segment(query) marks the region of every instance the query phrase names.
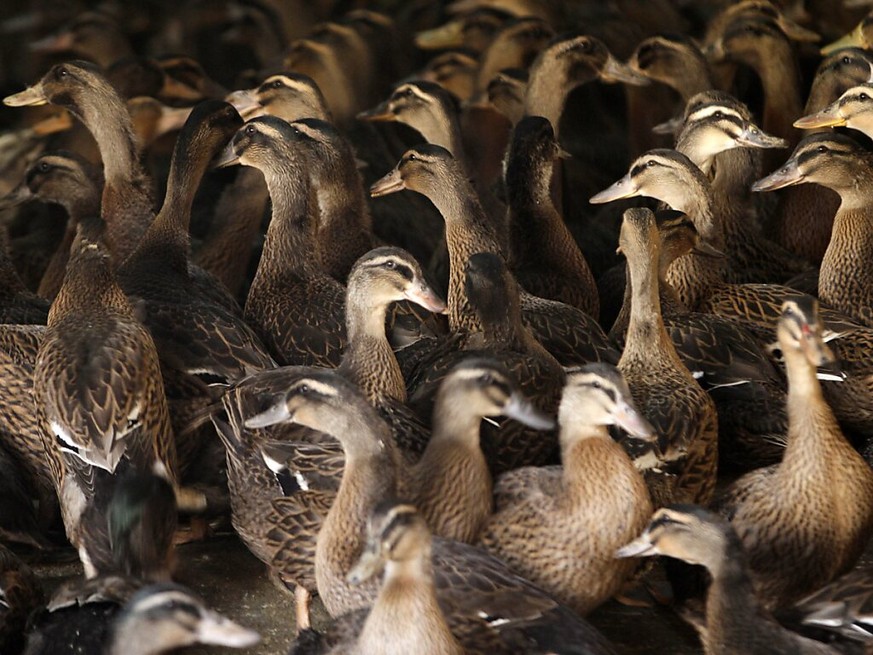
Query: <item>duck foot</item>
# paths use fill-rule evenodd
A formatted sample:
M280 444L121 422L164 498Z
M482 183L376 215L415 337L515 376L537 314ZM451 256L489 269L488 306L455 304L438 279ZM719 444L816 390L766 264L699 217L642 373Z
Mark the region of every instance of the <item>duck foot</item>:
M311 629L310 611L311 599L311 595L304 587L297 585L294 590L295 605L296 635L300 635L301 631Z

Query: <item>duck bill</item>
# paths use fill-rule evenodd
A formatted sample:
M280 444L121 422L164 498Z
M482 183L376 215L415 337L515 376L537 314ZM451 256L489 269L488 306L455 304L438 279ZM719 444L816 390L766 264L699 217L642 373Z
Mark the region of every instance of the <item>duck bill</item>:
M617 558L646 557L658 555L659 554L645 532L643 535L626 545L616 551L615 556Z
M231 93L225 97L225 101L232 105L243 118L247 120L263 113L263 108L257 99L256 93L256 89L247 89L245 90L238 90Z
M75 40L74 35L72 31L66 31L55 34L52 34L30 43L28 47L30 51L40 54L46 54L68 52L74 50Z
M589 199L590 204L601 204L627 198L635 197L638 193L637 185L633 181L629 174L628 174L606 189L598 193Z
M834 103L826 108L814 114L802 117L794 122L793 126L800 129L811 129L829 127L845 126L847 121L839 113L839 107L838 103Z
M399 170L395 169L371 185L370 190L370 196L375 198L398 192L406 189L405 183Z
M169 101L192 102L196 103L204 99L204 94L200 91L184 83L169 75L166 75L159 94L162 98Z
M214 645L235 648L248 648L260 642L260 635L255 631L248 629L213 611L207 611L202 614L197 627L197 637L199 642L206 645Z
M656 431L651 424L638 410L622 399L618 399L615 409L613 411L613 418L617 426L621 428L634 437L647 440L655 440L657 437Z
M839 39L821 48L820 52L823 56L827 56L838 50L853 47L865 48L862 25L859 23L853 31L845 35Z
M34 134L41 136L45 136L68 130L72 127L73 121L69 112L62 110L61 112L48 117L36 123L32 128Z
M181 130L190 115L192 108L184 108L162 107L161 114L156 126L155 136L159 136L176 131Z
M622 83L634 86L646 86L651 83L650 79L638 72L628 65L620 61L610 54L601 72L600 77L604 82L613 83Z
M227 144L221 152L213 159L212 168L224 168L240 164L240 160L233 147L233 142Z
M831 371L839 372L839 367L836 359L832 351L823 341L820 337L812 333L808 325L803 325L801 329L800 348L805 357L810 364L818 368L822 368Z
M799 169L796 160L789 160L783 167L770 175L756 182L752 185L751 190L755 192L762 192L771 191L799 184L805 182L805 177Z
M792 40L797 42L814 43L821 41L821 36L817 33L801 26L795 22L787 18L780 13L777 21L781 30Z
M404 293L404 297L408 300L435 314L442 314L446 313L447 309L446 303L423 281L418 281Z
M245 420L244 427L251 429L260 429L281 423L287 422L291 420L292 416L284 400L280 400L268 409Z
M19 206L33 199L34 195L28 186L23 182L5 196L0 199L0 212L2 212Z
M742 146L761 149L784 148L789 144L786 140L766 133L751 123L744 123L742 132L736 139L737 143Z
M455 48L464 46L463 25L462 21L451 21L438 27L417 33L414 40L417 47L421 49L428 50Z
M372 122L391 122L396 120L396 116L389 108L387 102L384 102L373 108L362 112L357 115L357 119Z
M691 252L699 256L722 260L727 258L725 253L706 242L701 240L693 247Z
M358 561L348 574L347 579L352 585L359 585L379 574L384 570L384 561L377 550L368 546L362 553Z
M660 135L674 135L678 133L684 122L683 117L678 116L656 125L652 128L652 133Z
M537 430L553 430L556 426L555 420L550 417L539 410L518 392L513 392L509 400L502 410L502 414L507 417L515 420L527 426Z
M3 101L5 105L12 107L37 106L48 104L48 100L42 88L42 84L37 84L18 93L6 97Z

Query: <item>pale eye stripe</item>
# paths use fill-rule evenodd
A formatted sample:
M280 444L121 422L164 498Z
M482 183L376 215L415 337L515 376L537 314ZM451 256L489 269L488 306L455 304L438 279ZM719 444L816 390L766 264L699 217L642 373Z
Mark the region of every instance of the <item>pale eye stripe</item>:
M736 111L721 105L708 105L697 110L688 116L688 121L697 121L714 116L718 111L722 112L725 116L729 116L741 121L743 120L743 117Z

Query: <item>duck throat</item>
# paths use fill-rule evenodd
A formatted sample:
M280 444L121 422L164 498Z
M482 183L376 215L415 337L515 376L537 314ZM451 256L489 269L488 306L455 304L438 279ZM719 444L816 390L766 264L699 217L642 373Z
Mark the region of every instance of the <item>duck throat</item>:
M819 283L819 296L821 301L851 316L857 316L860 308L870 309L873 299L873 269L870 264L873 260L873 210L861 200L844 192L842 196L842 203L835 217L830 241L821 264ZM869 326L871 321L862 319Z
M338 370L343 376L355 383L371 403L375 404L388 399L405 402L407 398L406 388L400 367L385 333L387 306L382 304L375 307L370 303L364 302L352 289L348 291L346 309L346 322L348 338L348 345Z
M272 217L267 231L263 252L256 277L275 279L290 276L303 279L315 276L318 272L315 232L315 228L310 211L310 205L313 200L308 177L303 171L291 169L264 172L272 204Z

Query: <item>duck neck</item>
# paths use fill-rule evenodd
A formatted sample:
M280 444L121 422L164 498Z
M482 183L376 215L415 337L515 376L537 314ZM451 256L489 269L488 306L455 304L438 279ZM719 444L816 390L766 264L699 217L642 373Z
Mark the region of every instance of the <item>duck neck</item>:
M460 446L466 449L479 449L480 426L482 421L481 415L468 409L464 398L448 389L443 385L438 392L437 398L434 406L432 436L428 446L432 444L442 446L450 444L454 447Z
M628 269L631 291L631 308L625 348L625 352L631 351L640 354L648 353L645 358L664 356L668 358L671 351L676 356L674 347L666 332L661 314L656 263L658 259L658 248L652 257L642 251L636 256L628 256Z
M488 252L505 256L495 230L487 218L468 180L457 174L453 180L446 180L444 185L433 193L428 195L443 217L446 225L446 239L450 260L449 287L447 301L449 322L451 331L464 330L481 331L481 324L468 300L465 288L465 268L470 256L480 252Z
M869 190L873 180L870 169L865 166L853 177L851 187L840 190L841 204L835 217L830 240L821 264L819 282L819 296L822 302L850 315L857 314L858 305L867 306L873 299L873 270L868 263L873 260L873 207L871 203Z
M828 404L824 399L820 382L816 375L816 369L799 350L790 347L783 349L788 385L787 405L789 426L787 443L780 468L784 471L791 471L799 462L803 465L805 471L809 472L809 464L826 463L826 451L837 435L841 435L840 429Z
M758 58L754 67L760 76L764 90L765 100L763 123L762 127L766 132L787 139L792 143L797 142L798 131L792 126L793 122L803 111L799 88L800 72L790 45L786 40L777 47L769 49ZM780 162L782 157L781 153L777 153Z
M160 639L161 631L155 627L154 622L140 619L135 616L123 618L121 622L113 629L110 643L106 651L108 655L158 655L174 649L175 643L165 643Z
M688 56L686 60L686 65L681 75L678 75L671 79L670 86L679 93L682 99L683 103L687 103L694 95L714 88L708 67L703 59L694 57Z
M402 372L385 333L385 326L388 303L374 304L364 293L360 293L350 283L346 298L346 324L348 339L348 345L338 370L343 375L355 383L371 403L376 404L388 399L405 402L407 398L406 388Z
M301 278L314 277L318 272L317 258L315 250L315 232L310 213L310 205L313 199L308 177L295 167L290 166L265 172L265 178L272 203L272 216L267 232L257 276L275 279L289 276Z
M190 216L196 193L208 166L208 158L189 156L187 140L180 138L177 142L170 169L164 202L160 212L146 231L137 247L125 263L124 268L145 266L152 270L157 262L161 262L161 268L178 276L188 277L190 253L190 238L189 234Z
M728 539L733 543L732 552L723 554L715 564L707 567L713 579L708 589L706 601L706 611L708 616L721 616L723 620L710 622L703 634L703 638L706 652L721 653L727 644L737 649L734 652L744 652L753 645L748 641L755 636L756 626L761 625L763 609L756 598L751 579L739 539L734 535L729 535Z
M115 280L108 259L97 253L78 253L71 256L63 283L49 311L48 324L51 325L71 314L88 313L105 314L107 310L114 310L127 314L132 311L124 293Z
M427 143L440 146L448 150L460 165L465 174L470 174L461 138L461 129L457 116L448 112L442 107L437 112L429 115L426 120L411 126L419 132Z
M379 425L373 425L361 416L349 418L341 429L332 430L333 434L341 435L345 457L344 471L338 492L318 535L316 543L315 572L318 590L330 614L334 616L367 605L372 597L365 588L352 588L346 577L361 554L368 517L377 503L396 494L396 470L393 455L389 445L391 437L388 427L379 421ZM361 585L371 590L374 585Z
M139 154L131 118L123 99L110 87L108 82L104 82L106 88L99 87L99 103L83 103L75 110L96 141L102 159L104 180L107 185L123 185L129 183L134 175L142 172L138 158Z
M606 426L596 425L586 425L571 422L568 426L561 429L560 438L563 488L572 495L574 490L588 488L596 472L588 470L591 459L588 455L587 451L605 446L609 449L609 444L613 443Z
M405 561L391 561L387 562L382 586L357 641L356 652L367 653L383 653L387 655L403 655L424 649L428 652L450 655L461 655L464 651L451 632L440 607L435 592L431 559L431 547L429 543L417 556ZM407 626L401 633L397 632L398 625Z
M545 57L534 63L531 68L525 95L525 116L541 116L549 120L554 131L556 140L559 135L559 126L569 90L593 78L593 74L589 75L587 79L580 79L571 85L566 69L557 59L549 57Z

